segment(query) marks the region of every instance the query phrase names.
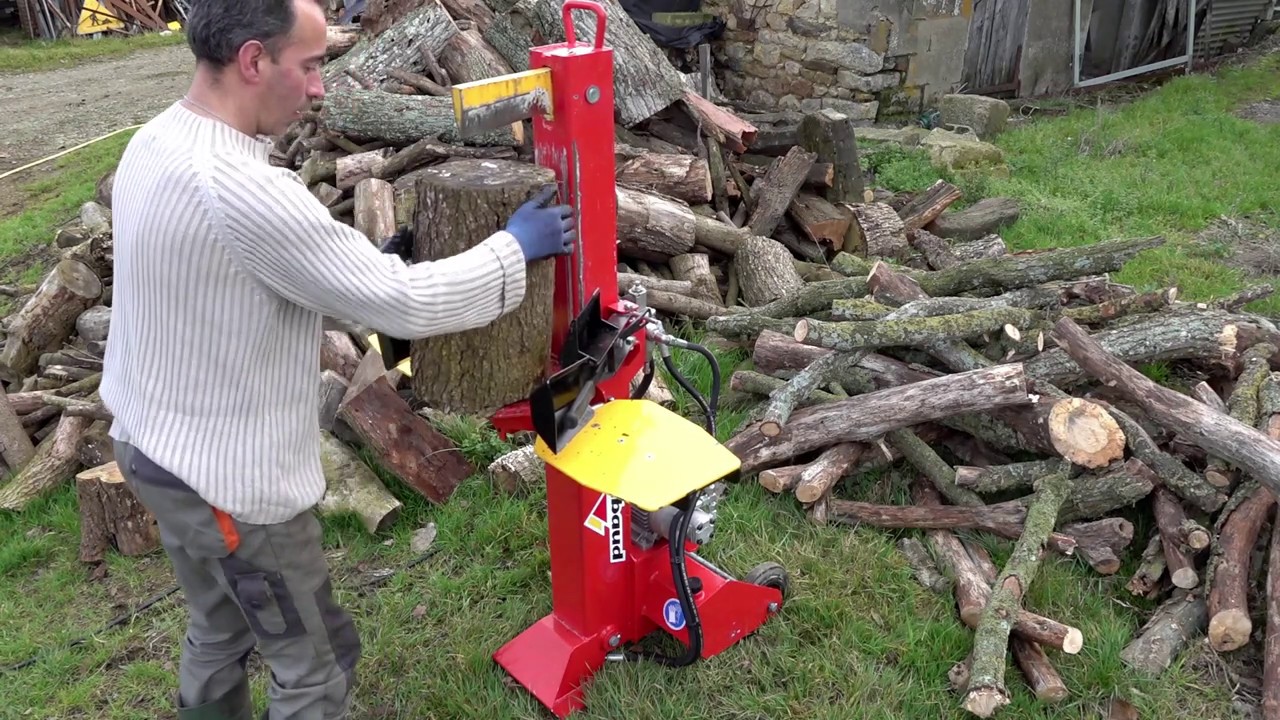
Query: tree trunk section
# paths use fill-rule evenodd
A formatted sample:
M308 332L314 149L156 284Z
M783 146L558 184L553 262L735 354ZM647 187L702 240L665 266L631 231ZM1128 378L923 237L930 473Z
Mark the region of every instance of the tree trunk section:
M35 456L36 449L29 436L26 432L2 386L0 386L0 456L8 468L15 469L20 469Z
M641 152L630 157L618 158L616 170L616 183L679 199L690 204L702 204L710 201L712 190L711 177L707 161L694 155L646 152Z
M389 71L396 69L419 73L427 67L426 57L434 59L438 57L446 42L459 31L453 20L437 0L427 0L423 5L380 33L365 35L349 50L325 65L323 71L325 87L331 91L362 87L361 79L370 82L376 87L391 77ZM325 98L326 105L332 95Z
M373 536L389 529L399 517L402 511L402 503L390 493L372 469L368 467L352 449L328 431L321 430L321 457L326 483L326 492L317 506L318 513L327 516L332 516L350 513L356 515L367 532Z
M736 270L743 300L748 306L757 307L767 304L801 288L806 284L792 263L790 252L777 241L763 235L752 235L745 240L735 256Z
M616 190L617 202L617 249L619 255L647 261L666 262L672 257L690 252L696 241L695 215L687 204L631 188L618 186Z
M108 339L111 315L111 308L105 305L94 305L81 313L77 318L75 324L75 332L83 340L87 342L100 341L104 342Z
M86 265L75 260L63 259L49 272L37 290L10 320L3 348L0 352L0 369L6 382L19 382L35 370L41 353L58 351L75 330L75 323L80 314L96 304L102 295L103 285L98 276Z
M850 205L863 252L867 258L883 258L896 261L905 260L910 250L902 219L892 207L884 203L871 203Z
M351 50L361 38L361 25L329 25L326 29L326 56L331 60L340 56Z
M687 294L702 300L722 306L724 301L720 294L719 287L711 268L711 262L709 256L704 253L688 253L681 255L673 256L668 263L675 281L681 281L689 283L691 287Z
M79 556L81 562L92 564L103 561L110 549L115 548L121 555L132 557L146 554L160 547L158 527L154 517L130 490L114 461L76 474L76 483L81 533Z
M327 129L360 140L381 140L394 145L408 145L428 137L448 143L493 146L519 146L521 142L509 127L480 133L462 138L458 133L451 97L426 95L411 96L375 90L353 88L332 90L325 97L319 118Z
M528 264L525 297L521 305L483 328L413 340L411 344L412 385L415 397L434 409L445 412L488 416L503 406L526 398L534 384L541 378L550 357L554 286L554 258ZM502 229L515 210L546 185L556 182L552 170L516 161L477 161L463 160L422 172L417 183L418 211L415 221L415 261L439 260L467 251Z
M498 489L507 495L522 495L545 484L545 467L543 462L536 454L532 445L526 445L496 458L487 468L490 478Z
M398 395L385 376L380 376L364 389L345 401L339 410L338 418L350 428L383 468L433 503L440 504L448 500L461 482L475 471L461 451L451 440L436 430Z

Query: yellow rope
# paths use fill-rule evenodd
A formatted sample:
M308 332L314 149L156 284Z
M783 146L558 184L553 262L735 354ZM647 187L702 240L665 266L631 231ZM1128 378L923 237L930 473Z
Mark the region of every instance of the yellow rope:
M52 155L6 172L0 175L0 181L10 176L34 167L67 154L125 131L132 130L142 127L142 125L136 125L128 127L122 128L64 150Z

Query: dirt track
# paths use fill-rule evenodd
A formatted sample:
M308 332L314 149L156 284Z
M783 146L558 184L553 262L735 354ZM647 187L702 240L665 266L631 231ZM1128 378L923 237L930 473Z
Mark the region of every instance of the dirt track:
M188 86L193 65L190 51L184 45L143 51L121 57L92 61L62 69L19 74L0 74L0 162L1 173L120 128L143 123L180 97ZM35 176L30 172L24 172L0 182L0 194L15 186L12 181L24 184Z

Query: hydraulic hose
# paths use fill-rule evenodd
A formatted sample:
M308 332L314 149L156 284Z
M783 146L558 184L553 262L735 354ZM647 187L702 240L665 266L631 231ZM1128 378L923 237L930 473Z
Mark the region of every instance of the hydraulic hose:
M699 492L695 492L686 498L687 507L678 510L678 516L673 525L672 536L669 541L669 554L676 594L686 621L689 640L683 653L675 657L655 652L645 651L629 651L625 653L628 660L648 659L668 667L685 667L697 661L701 655L703 642L702 627L689 583L684 546Z

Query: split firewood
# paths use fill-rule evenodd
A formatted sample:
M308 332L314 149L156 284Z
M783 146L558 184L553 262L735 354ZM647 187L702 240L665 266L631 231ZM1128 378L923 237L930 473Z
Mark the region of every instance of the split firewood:
M360 458L353 449L329 432L321 429L321 458L327 490L316 508L320 514L329 517L350 513L356 515L367 532L374 535L384 532L399 518L403 507L401 502L389 492L374 472Z
M522 494L541 486L545 481L545 464L536 454L533 445L526 445L514 450L503 454L490 463L487 469L490 479L499 490L507 494Z
M928 188L918 194L898 211L904 230L908 233L921 229L933 222L953 203L961 198L962 193L959 188L943 180L938 180Z
M854 219L851 231L856 233L856 245L863 250L868 258L881 258L897 261L905 259L910 251L905 226L902 219L891 205L883 203L849 204Z
M816 158L816 154L796 146L773 165L763 178L752 186L752 195L756 206L748 218L746 225L753 234L766 237L771 236L791 204Z
M383 468L432 502L439 504L448 500L459 484L473 473L473 469L457 445L431 426L425 419L414 413L410 407L396 392L384 375L379 377L362 390L345 400L338 413L339 419L352 429Z
M862 202L865 188L859 157L854 121L847 116L831 109L822 109L804 116L796 126L795 133L797 143L814 154L816 163L830 164L832 169L829 185L823 192L825 199L834 204ZM849 245L841 243L840 247L847 251L853 251Z
M614 64L614 93L617 121L626 127L631 127L684 98L688 90L683 77L660 48L639 28L618 0L598 0L605 10L606 20L604 44L613 50L614 57L626 60ZM518 3L511 14L524 14L534 32L542 36L539 44L560 42L565 39L562 15L562 3L557 0L530 0L526 3ZM590 12L571 13L577 42L589 44L596 39L596 17ZM518 70L517 63L507 54L507 60ZM527 60L529 43L521 51ZM489 32L485 37L497 47Z
M852 221L852 214L840 208L818 195L802 191L798 193L788 208L788 215L801 229L808 240L816 244L818 253L823 253L822 246L841 247Z
M91 564L102 562L110 549L114 549L124 556L133 557L150 553L160 547L159 529L154 517L129 488L114 460L81 472L75 475L80 527L79 561Z
M354 201L354 228L369 238L374 245L378 245L396 233L394 187L386 181L375 177L368 177L355 184Z
M745 152L755 139L757 130L754 126L726 109L715 104L700 94L686 89L682 96L682 100L689 113L703 130L720 145L736 153Z

